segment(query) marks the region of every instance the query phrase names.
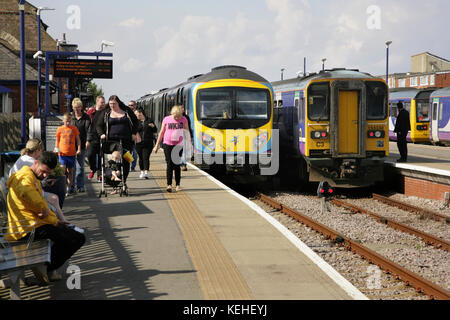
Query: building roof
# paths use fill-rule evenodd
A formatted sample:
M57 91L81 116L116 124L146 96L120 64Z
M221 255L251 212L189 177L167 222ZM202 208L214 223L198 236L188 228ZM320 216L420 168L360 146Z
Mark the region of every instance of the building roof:
M443 60L444 61L450 63L450 61L446 59L433 54L428 52L425 52L411 56L414 57L420 55L427 54L437 59Z
M0 43L4 45L13 51L20 51L20 18L17 0L0 0ZM37 50L38 46L37 39L37 8L26 1L25 8L25 47L27 52L34 54ZM41 51L56 51L56 41L46 32L47 26L41 21Z
M4 45L0 43L0 81L5 80L9 81L13 81L20 80L21 74L21 62L20 58ZM28 64L26 66L26 81L37 81L38 77L38 72Z

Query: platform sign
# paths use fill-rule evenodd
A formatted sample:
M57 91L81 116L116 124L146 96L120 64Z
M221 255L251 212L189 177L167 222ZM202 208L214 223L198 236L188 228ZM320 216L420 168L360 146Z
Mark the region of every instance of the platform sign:
M101 78L112 79L112 74L113 61L111 60L78 59L54 59L54 77L79 78Z

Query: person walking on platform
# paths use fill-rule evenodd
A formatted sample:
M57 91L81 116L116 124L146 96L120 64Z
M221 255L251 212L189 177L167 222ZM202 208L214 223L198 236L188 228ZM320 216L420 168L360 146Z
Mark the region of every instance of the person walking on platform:
M26 240L30 237L30 224L35 224L34 240L50 239L52 242L50 264L42 268L38 268L38 276L41 281L45 282L61 280L62 276L55 271L60 267L84 244L86 239L84 235L72 229L67 226L68 222L59 220L55 213L49 209L48 205L44 198L40 181L48 177L56 166L58 160L56 155L52 152L43 151L37 158L32 166L24 166L18 171L12 174L8 181L8 194L7 198L8 216L8 222L7 233L4 238L9 241Z
M85 192L84 184L85 184L84 178L85 169L84 171L86 154L87 144L87 135L89 131L91 123L91 119L83 110L83 106L82 102L79 98L75 98L72 102L73 114L72 125L76 126L80 134L81 146L81 153L76 156L75 170L75 174L71 188L71 193L75 193L75 187L77 192Z
M153 150L156 154L162 140L163 142L163 148L167 165L166 173L167 183L167 192L172 192L172 186L173 172L175 172L176 191L181 191L180 183L181 181L181 170L180 166L181 162L181 155L183 144L183 136L190 138L189 132L187 126L187 119L182 114L181 106L176 105L171 108L171 114L163 119L162 126L155 146Z
M136 145L134 142L133 147L131 153L134 159L132 163L131 164L131 171L134 172L135 170L136 164L137 166L138 154L136 149ZM128 103L128 107L134 112L135 112L137 107L136 102L137 101L132 100Z
M140 136L137 132L137 130L139 123L134 112L121 101L117 95L112 95L108 101L108 107L101 111L98 116L98 120L96 126L97 133L102 140L106 141L107 147L108 149L106 153L111 153L114 151L119 151L119 145L122 141L122 157L127 151L131 151L135 142L140 142L141 140ZM128 188L126 183L130 170L130 164L127 160L123 158L123 190L128 193Z
M59 161L67 177L67 190L66 197L72 193L70 187L72 186L75 163L76 156L81 153L81 141L79 136L79 132L77 128L71 124L72 120L72 115L69 113L65 113L63 117L63 125L59 127L56 132L56 145L55 150L59 155Z
M187 158L190 158L191 156L191 152L188 152L191 150L191 146L188 145L188 139L183 139L183 150L182 155L181 170L183 171L187 171L187 167L186 164ZM192 134L190 124L190 120L189 116L185 113L185 109L184 105L181 105L182 114L187 120L187 124L190 136L192 137Z
M90 168L90 172L87 179L91 180L94 176L95 172L97 172L97 179L99 182L101 178L100 171L100 165L101 161L100 154L100 139L97 133L95 123L99 122L98 121L98 116L101 110L105 110L105 98L102 96L97 96L96 100L96 104L94 109L91 108L87 113L91 119L91 125L88 132L86 145L87 149L87 156Z
M398 102L397 105L399 112L396 121L394 130L397 134L397 144L400 155L400 157L396 162L407 162L407 143L406 139L407 135L411 128L410 125L410 115L408 111L403 107L403 102Z
M138 132L140 136L142 141L140 143L136 143L136 150L139 157L139 166L141 172L139 178L144 179L148 179L148 173L150 162L150 155L152 151L154 142L153 139L153 133L157 132L157 128L152 119L147 117L144 112L140 107L135 110L135 115L139 121Z

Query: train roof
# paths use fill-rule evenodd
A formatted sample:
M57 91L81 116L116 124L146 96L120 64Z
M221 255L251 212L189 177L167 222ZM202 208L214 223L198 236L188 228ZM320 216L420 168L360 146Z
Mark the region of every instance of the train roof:
M245 67L233 65L225 65L223 66L219 66L211 69L211 71L205 74L195 76L188 79L188 81L199 82L206 82L215 80L236 78L237 79L246 79L259 82L268 82L266 79L255 73L246 69Z
M370 73L361 72L357 69L334 68L330 70L326 69L321 71L317 73L310 74L304 77L301 77L284 80L271 82L273 87L282 88L286 88L294 86L301 89L304 89L310 81L320 79L338 79L342 78L349 79L369 79L378 78L368 74Z
M405 90L390 90L389 94L389 98L390 100L395 99L405 98L408 99L414 99L420 90L413 88L409 88Z
M430 99L431 98L439 97L450 96L450 86L448 87L442 88L435 91L430 95Z

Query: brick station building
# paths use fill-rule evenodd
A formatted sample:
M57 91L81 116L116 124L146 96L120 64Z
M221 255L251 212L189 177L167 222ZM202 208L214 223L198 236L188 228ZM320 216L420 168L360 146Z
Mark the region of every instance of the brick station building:
M388 77L388 82L390 89L405 88L416 88L420 89L427 88L441 88L450 86L450 61L435 55L428 52L424 52L411 57L411 72L390 74Z
M10 113L21 112L21 99L20 82L21 78L20 39L20 14L17 0L0 0L0 113ZM37 8L27 2L25 4L25 38L26 60L26 112L37 115L38 109L37 84L38 77L37 66L37 60L32 57L38 51L37 22ZM46 31L48 27L41 19L41 51L57 51L57 41L50 36ZM51 81L50 85L52 93L51 98L51 104L54 105L58 103L58 99L56 91L57 81ZM60 111L65 113L65 92L61 90L60 95L61 107ZM44 86L45 64L41 60L41 85ZM44 107L45 102L45 90L41 90L41 102Z

